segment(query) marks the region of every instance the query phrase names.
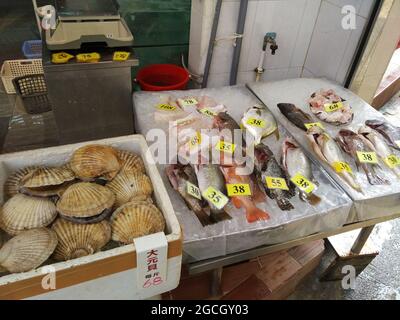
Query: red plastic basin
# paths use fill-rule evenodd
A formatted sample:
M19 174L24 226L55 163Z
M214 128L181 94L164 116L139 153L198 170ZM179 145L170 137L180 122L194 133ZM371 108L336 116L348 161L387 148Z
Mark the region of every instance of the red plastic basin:
M185 89L187 84L189 80L189 73L182 67L170 64L153 64L140 69L138 73L136 78L142 90L147 91L153 91L176 90L181 90Z

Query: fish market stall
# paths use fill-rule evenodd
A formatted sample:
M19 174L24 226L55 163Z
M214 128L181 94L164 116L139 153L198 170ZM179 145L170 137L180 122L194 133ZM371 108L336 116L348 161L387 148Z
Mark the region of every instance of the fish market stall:
M251 83L247 86L255 95L265 103L278 120L289 132L295 136L301 145L340 185L355 203L347 223L391 216L400 212L400 178L399 144L400 134L397 128L392 125L377 111L353 93L333 82L322 79L295 79L266 83Z
M316 233L332 231L342 227L347 220L352 204L351 200L333 179L313 160L304 154L288 131L278 123L268 111L257 119L258 108L264 109L259 100L244 86L224 88L150 93L146 92L135 93L133 97L134 111L137 131L145 136L151 151L155 156L158 167L177 216L182 226L184 242L184 262L194 262L233 254L257 247L287 242ZM176 164L176 152L191 150L190 143L202 149L202 141L209 141L207 134L187 136L185 130L181 130L180 125L185 126L185 120L190 124L184 129L204 129L208 126L220 127L233 120L244 128L243 132L251 131L249 127L271 129L260 136L253 130L258 140L262 140L262 147L255 147L255 175L243 182L227 168L222 169L223 175L228 185L241 183L250 186L252 196L249 202L245 201L246 197L234 197L226 204L224 213L211 209L210 216L204 215L204 203L196 208L197 203L182 190L179 178L186 177L186 182L195 183L197 175L199 192L204 196L205 183L215 187L218 173L211 173L213 168L199 164L192 170L191 166ZM294 186L286 175L281 159L290 161L290 151L297 152L309 168L308 177L313 190L306 193L298 187ZM264 188L267 195L263 201L257 202L256 197L257 187L254 183L254 178ZM193 115L204 115L202 124L193 121ZM211 225L205 221L214 215L219 217ZM270 184L282 184L284 188L275 188ZM173 140L178 140L178 146L174 150ZM208 174L212 176L209 180L203 181ZM254 202L258 203L258 207L254 209ZM172 130L177 126L178 132ZM261 219L254 218L253 213Z

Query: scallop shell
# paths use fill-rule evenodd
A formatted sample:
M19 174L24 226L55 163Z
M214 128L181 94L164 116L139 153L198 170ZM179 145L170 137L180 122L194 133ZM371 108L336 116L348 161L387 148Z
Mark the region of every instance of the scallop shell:
M72 185L63 193L60 199L57 203L57 210L64 216L68 217L83 218L92 217L101 214L103 211L112 207L115 201L115 195L110 189L94 183L85 182L81 182Z
M122 150L118 150L118 156L121 162L121 170L128 172L137 173L145 173L145 166L143 161L142 158L134 153L128 151Z
M56 232L59 241L53 255L54 259L58 261L65 261L89 255L97 252L109 242L111 238L111 229L110 225L106 220L99 223L91 224L77 224L60 219L58 219L52 226L52 230Z
M133 239L143 236L163 231L165 227L165 220L158 208L151 204L144 203L130 202L117 209L113 214L110 220L112 231L112 240L125 244L133 243Z
M22 186L29 188L35 188L60 185L66 182L71 181L75 179L75 175L73 171L66 166L61 167L41 167L27 175L22 179Z
M143 200L147 198L152 194L153 190L150 178L144 174L140 173L136 173L121 171L112 181L106 184L106 188L107 187L113 191L116 196L115 206L118 207L132 200L138 199Z
M3 206L0 213L0 224L3 230L12 235L16 235L25 230L44 227L48 225L56 218L57 214L56 207L52 201L46 198L32 197L21 194L17 194L6 202Z
M34 166L30 166L30 167L23 168L18 170L11 175L9 176L4 185L4 191L5 199L9 199L10 198L18 193L21 186L21 182L24 177L32 172L38 168Z
M46 228L39 228L26 231L23 232L6 242L0 250L0 265L4 268L13 273L24 272L30 271L38 267L46 261L53 252L57 245L57 237L55 232Z
M87 145L76 150L72 156L70 162L71 168L75 173L77 177L83 180L91 180L98 177L104 177L110 181L119 172L121 165L118 157L117 150L109 146L99 145Z

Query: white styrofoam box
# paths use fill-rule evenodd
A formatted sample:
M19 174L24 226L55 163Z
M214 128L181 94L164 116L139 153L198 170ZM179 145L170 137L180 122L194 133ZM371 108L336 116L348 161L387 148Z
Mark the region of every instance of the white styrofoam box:
M42 287L42 279L47 275L45 269L39 268L33 271L23 273L6 275L0 278L0 298L17 299L21 298L66 299L72 299L76 298L87 299L114 298L141 299L150 297L176 288L179 282L181 269L182 245L182 236L180 226L161 177L148 149L148 145L142 135L131 135L121 137L99 140L43 149L0 155L0 199L3 203L3 186L6 179L13 171L30 165L45 166L56 166L64 164L68 161L74 150L86 144L100 144L109 145L139 154L144 160L147 174L151 179L154 189L153 197L157 206L162 212L166 221L166 228L165 232L168 243L168 256L167 279L163 284L144 290L138 290L136 282L136 253L134 244L123 246L65 262L56 263L51 265L56 273L56 290L47 290Z
M353 57L360 37L364 28L365 22L365 18L356 15L356 30L345 30L342 26L342 20L344 16L341 11L341 7L334 5L324 0L322 3L305 63L305 67L317 77L325 77L332 80L340 79L344 79Z

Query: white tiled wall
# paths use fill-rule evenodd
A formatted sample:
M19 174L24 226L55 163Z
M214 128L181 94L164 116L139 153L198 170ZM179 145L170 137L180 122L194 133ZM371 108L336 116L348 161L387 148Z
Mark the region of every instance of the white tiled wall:
M263 80L277 80L305 76L326 77L343 83L374 0L250 0L248 8L240 61L238 79L238 83L254 81L255 77L254 69L256 68L261 52L265 32L277 32L277 42L279 49L274 57L269 49L265 58ZM218 41L214 51L209 80L209 87L228 85L233 51L233 41L223 39L231 36L235 32L239 8L239 0L223 0L217 37ZM191 71L197 74L203 74L212 20L215 0L193 0L190 53L189 58L189 64ZM342 17L341 8L347 4L353 5L356 9L357 15L357 29L344 31L341 26Z

